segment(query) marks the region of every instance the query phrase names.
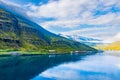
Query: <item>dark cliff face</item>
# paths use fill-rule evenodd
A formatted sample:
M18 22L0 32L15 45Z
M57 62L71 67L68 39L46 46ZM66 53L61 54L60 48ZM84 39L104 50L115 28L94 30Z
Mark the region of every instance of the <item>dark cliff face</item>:
M56 50L58 52L63 52L61 51L67 52L73 50L96 50L80 43L72 41L69 40L54 34L47 31L38 25L34 23L31 21L27 20L27 19L16 16L13 14L9 12L2 9L0 9L0 40L1 46L0 44L0 49L9 49L16 50L14 49L18 50L31 51L42 51L44 52L49 50L52 49Z

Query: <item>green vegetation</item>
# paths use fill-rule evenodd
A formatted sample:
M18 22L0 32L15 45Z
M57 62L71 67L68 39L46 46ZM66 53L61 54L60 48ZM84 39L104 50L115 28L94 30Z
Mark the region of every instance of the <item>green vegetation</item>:
M0 9L0 41L0 53L6 53L10 52L17 51L21 53L26 53L26 54L30 52L31 53L50 53L50 50L52 50L56 53L69 53L71 51L95 51L97 50L85 45L78 42L72 41L47 31L40 26L36 24L31 21L27 20L27 19L16 16L13 14L2 9Z

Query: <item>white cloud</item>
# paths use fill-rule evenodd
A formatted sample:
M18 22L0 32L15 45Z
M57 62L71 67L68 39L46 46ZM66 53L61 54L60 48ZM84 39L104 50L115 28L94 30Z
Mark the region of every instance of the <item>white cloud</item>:
M40 25L41 25L47 28L48 27L54 26L66 28L74 28L78 27L82 24L95 25L104 25L106 29L107 28L108 28L113 27L113 24L116 29L117 27L115 26L120 26L119 22L120 24L120 15L119 17L120 14L110 13L105 15L95 18L89 19L90 18L81 19L77 18L73 19L63 20L59 19L61 20L49 21L40 23ZM90 13L85 13L85 14L81 16L86 17L90 15ZM90 28L93 30L94 30L94 28ZM109 27L108 26L109 24Z
M111 1L105 0L98 0L100 1L94 0L64 0L61 0L57 1L52 1L49 3L40 5L40 6L31 5L31 7L33 7L36 9L31 8L32 11L28 11L27 14L30 16L39 17L39 18L43 17L50 18L55 18L55 20L51 21L40 22L39 24L46 28L55 26L58 27L69 28L73 28L80 27L81 24L96 25L96 26L101 25L103 26L102 29L98 27L99 30L97 30L91 27L83 30L75 30L66 32L64 33L73 34L82 35L84 36L95 37L97 36L105 40L112 35L116 34L118 31L118 30L116 31L117 27L119 27L120 25L120 13L115 13L111 12L111 11L106 14L98 16L94 16L95 12L95 10L105 11L109 11L113 6L113 5L115 6L119 5L119 0L109 0ZM114 32L112 33L108 32L111 31L114 30ZM82 31L85 31L84 34L82 34ZM90 32L93 31L93 33ZM114 29L115 27L116 29ZM88 30L89 29L91 30Z
M91 27L93 28L89 27L76 30L69 31L67 32L63 32L64 35L71 35L69 34L78 35L80 34L81 36L90 37L91 37L104 40L106 43L108 39L108 41L114 40L116 40L110 37L114 37L117 33L118 31L119 33L120 28L117 27L119 26L102 26L104 27L97 26L99 27L95 26L97 27Z
M119 33L115 36L115 40L116 39L120 40L120 33Z
M116 14L114 13L108 13L110 14L103 15L99 17L91 19L88 24L93 24L97 25L106 24L111 24L111 22L117 20L115 19L119 19L120 21L120 17ZM119 18L117 18L118 16Z
M73 0L60 0L54 1L56 0L50 0L47 4L40 3L40 5L36 5L32 3L27 4L22 6L22 7L25 11L26 14L32 19L34 18L38 24L42 25L43 27L47 29L50 27L56 27L69 28L74 29L78 27L80 27L84 24L97 26L97 29L93 27L90 27L82 29L76 30L65 32L63 33L71 34L84 35L82 36L96 37L96 36L100 38L105 40L111 37L111 35L113 36L119 32L120 28L119 29L120 23L120 12L112 12L111 9L113 7L118 7L116 8L120 9L120 4L119 0ZM4 0L2 0L0 1L6 2L11 5L17 6L21 8L21 5ZM106 14L95 16L96 11L107 12ZM43 19L44 18L53 18L54 20L49 21L43 20L41 23L41 19ZM92 32L93 30L93 34ZM112 34L111 32L112 30Z
M106 80L119 79L120 67L120 61L119 63L120 58L115 56L101 55L102 56L98 55L93 55L95 56L90 56L81 58L81 60L76 62L71 62L62 64L49 69L41 73L37 76L37 79L41 79L40 77L52 79L63 80L94 80L92 79L97 80ZM103 53L106 54L107 54L107 52ZM64 73L64 78L63 76ZM112 74L112 78L111 76ZM35 80L34 78L33 80ZM102 60L104 61L101 61Z
M21 15L27 18L29 17L26 13L27 8L26 8L28 4L26 5L19 4L12 2L8 0L0 0L0 6L4 7L6 9L11 12L16 14Z
M55 26L59 27L68 28L74 28L80 26L80 23L83 23L78 19L74 20L76 19L72 20L63 20L49 21L41 23L40 24L45 27Z
M5 3L3 4L11 5L17 7L21 8L20 7L22 6L13 2L11 2L7 0L0 0L0 3Z
M86 0L82 1L82 2L78 0L70 1L72 0L61 0L59 1L54 1L47 3L49 4L44 4L39 6L35 6L37 7L37 11L36 8L33 12L29 12L28 10L27 14L29 15L33 15L35 17L53 17L59 19L64 19L68 18L66 19L73 17L73 18L79 16L80 8L80 4L82 4L88 0ZM34 6L36 5L32 5L30 6Z
M120 32L119 32L115 34L112 39L109 39L109 41L114 42L120 41Z

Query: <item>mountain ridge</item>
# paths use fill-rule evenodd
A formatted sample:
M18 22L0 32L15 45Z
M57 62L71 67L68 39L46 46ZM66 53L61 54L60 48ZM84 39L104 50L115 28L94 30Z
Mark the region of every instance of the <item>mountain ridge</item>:
M75 35L66 35L60 34L60 36L62 36L70 40L72 40L80 42L92 47L93 47L100 44L105 44L105 42L99 39L86 37Z
M27 51L31 51L48 52L50 50L55 50L57 52L68 52L77 50L82 51L95 51L97 50L86 45L82 44L81 43L70 40L67 39L50 32L46 30L37 24L25 18L19 16L13 15L15 14L8 12L10 11L7 11L2 8L0 8L0 40L1 46L0 44L0 49L7 49L14 50Z

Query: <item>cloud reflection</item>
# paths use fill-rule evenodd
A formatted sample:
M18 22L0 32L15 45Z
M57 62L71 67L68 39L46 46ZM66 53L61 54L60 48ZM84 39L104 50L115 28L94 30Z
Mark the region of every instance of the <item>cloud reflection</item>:
M46 80L47 78L52 80L119 80L120 76L119 78L120 70L120 57L111 56L103 55L96 55L92 56L89 56L80 61L76 62L72 62L64 64L62 64L53 68L47 70L40 74L35 78L32 80Z

